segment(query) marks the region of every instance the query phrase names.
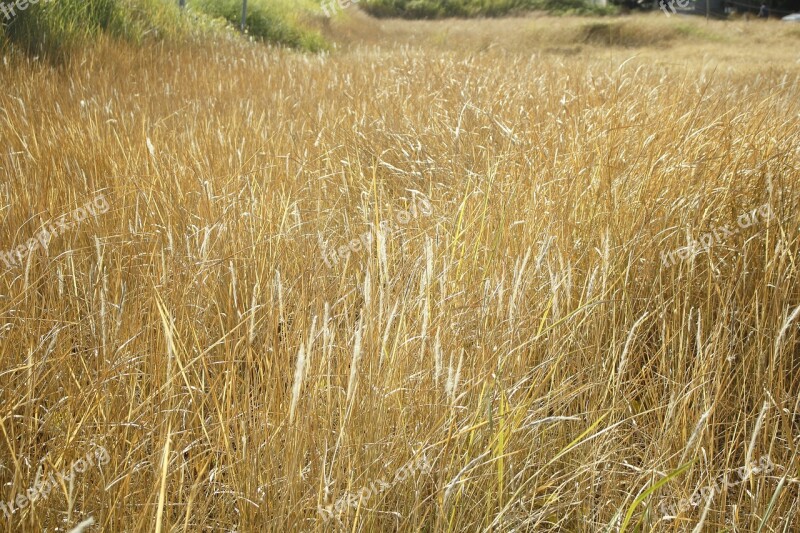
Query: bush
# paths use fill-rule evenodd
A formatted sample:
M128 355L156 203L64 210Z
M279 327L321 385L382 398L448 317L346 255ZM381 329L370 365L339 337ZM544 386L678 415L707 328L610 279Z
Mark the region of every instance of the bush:
M302 17L305 10L282 3L249 0L246 21L246 30L248 34L264 41L315 52L327 49L327 44L320 34L303 26ZM242 0L197 0L193 4L208 15L223 18L238 28L241 24Z
M200 8L189 18L179 8L177 0L41 0L23 10L17 9L10 21L0 12L0 48L15 47L31 55L39 55L56 62L62 62L78 47L87 45L103 33L137 44L148 38L183 38L196 31L204 32L212 27L210 16L221 18L238 26L241 15L241 0L188 0L189 10ZM299 9L296 4L276 3L271 0L268 8L265 0L250 0L248 4L247 31L252 35L262 40L297 48L314 51L325 49L328 45L318 33L304 27L302 17L307 10Z
M43 0L36 4L31 4L24 10L17 9L11 20L4 20L0 34L5 45L13 45L32 55L41 55L56 61L64 60L75 47L84 45L102 32L131 41L141 41L147 33L155 30L163 35L180 33L185 27L176 4L159 0Z

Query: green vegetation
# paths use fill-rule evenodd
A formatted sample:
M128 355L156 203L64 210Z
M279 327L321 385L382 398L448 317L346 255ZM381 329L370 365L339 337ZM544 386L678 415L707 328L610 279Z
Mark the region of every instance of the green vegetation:
M0 44L4 48L12 44L33 55L43 55L53 59L64 59L73 48L92 40L102 33L107 33L115 37L134 42L142 41L150 33L160 36L177 35L186 32L187 26L176 5L160 0L66 0L44 1L29 5L23 10L16 8L10 20L3 16L0 34Z
M294 2L262 0L249 0L246 23L246 30L249 35L264 41L316 52L327 49L327 43L318 32L309 29L307 23L315 9L313 3L306 1ZM223 18L237 27L241 24L242 0L196 0L193 5L208 15Z
M139 43L148 39L182 39L198 33L208 33L219 27L214 20L223 20L233 23L238 27L241 19L241 0L188 0L185 12L180 11L177 0L42 0L36 4L28 4L24 10L16 8L9 20L0 12L0 49L17 48L29 54L44 56L57 62L67 58L75 48L89 44L103 34L128 42ZM313 51L325 49L327 45L319 33L309 28L314 4L306 0L290 4L285 1L249 0L246 33L260 40L290 47Z
M376 17L434 18L453 17L495 17L520 14L532 11L543 11L559 14L604 15L616 13L617 8L613 6L603 7L593 5L585 0L361 0L360 4L364 10Z
M184 12L178 7L178 0L41 0L36 4L27 4L25 9L16 8L13 15L8 19L0 12L0 51L12 48L59 62L70 56L75 49L92 43L102 35L137 44L147 40L181 40L196 34L207 35L219 32L224 27L238 29L241 23L242 0L188 0ZM557 14L602 15L616 12L617 7L597 7L585 0L362 0L358 3L366 12L378 17L426 18L461 17L497 17L535 11L544 11ZM328 49L329 45L315 27L322 16L319 2L312 0L249 0L245 32L250 38L296 49L315 52Z

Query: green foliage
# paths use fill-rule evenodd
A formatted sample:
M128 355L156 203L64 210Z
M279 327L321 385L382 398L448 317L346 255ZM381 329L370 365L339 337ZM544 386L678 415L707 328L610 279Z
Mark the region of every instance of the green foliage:
M616 13L616 7L603 7L595 6L583 0L361 0L360 5L369 13L377 17L427 18L432 19L446 17L495 17L518 14L531 11L545 11L553 13L606 15Z
M305 27L302 18L309 11L302 9L301 5L291 5L281 2L269 2L265 0L249 0L247 9L246 30L248 34L264 41L316 52L327 48L327 44L320 34ZM192 5L211 16L222 18L239 28L241 22L242 6L242 0L196 0Z
M58 61L65 59L75 47L84 45L103 33L134 42L140 41L149 33L168 35L181 33L185 27L176 4L159 0L42 0L38 3L28 5L26 9L15 8L14 16L8 21L4 16L0 38L6 45L11 44L30 54L43 56Z
M104 34L130 42L140 43L147 39L180 39L192 34L218 31L211 16L226 20L238 26L241 18L241 0L188 0L187 10L183 11L178 7L178 0L40 0L35 4L28 4L24 10L17 8L9 21L0 11L0 48L15 47L31 55L43 56L54 62L62 62L78 47L85 46ZM249 34L262 40L300 49L315 51L327 48L327 44L320 34L307 28L305 20L317 5L306 0L290 3L284 0L249 0L248 5L247 30ZM1 0L7 5L13 0Z

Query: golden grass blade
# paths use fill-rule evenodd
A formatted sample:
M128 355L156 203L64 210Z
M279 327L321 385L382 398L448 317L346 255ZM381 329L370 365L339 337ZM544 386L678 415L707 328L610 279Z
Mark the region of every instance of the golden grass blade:
M683 465L660 480L644 491L636 497L631 505L629 506L619 530L619 533L624 533L626 530L634 512L641 502L661 487L672 479L680 475L688 469L695 462L692 461Z

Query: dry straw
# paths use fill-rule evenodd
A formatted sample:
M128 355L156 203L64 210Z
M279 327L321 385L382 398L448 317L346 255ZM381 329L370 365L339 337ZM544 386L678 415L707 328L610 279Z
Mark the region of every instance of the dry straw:
M25 268L0 270L0 476L6 502L35 477L38 456L60 466L70 462L66 444L103 436L112 460L13 515L7 527L25 532L64 529L91 515L102 531L327 531L317 509L364 488L425 451L435 468L341 509L336 526L346 531L618 531L704 530L785 531L800 521L793 477L751 473L734 489L666 520L658 508L713 484L707 472L731 472L764 455L787 472L797 472L799 306L800 74L794 26L639 15L613 18L547 17L434 21L380 20L350 10L324 27L340 46L331 54L302 54L234 39L130 45L107 39L58 66L8 53L0 63L0 216L0 242L6 250L35 235L41 215L84 203L86 191L105 190L113 209L50 243L47 257L28 253ZM770 218L715 241L709 249L663 269L660 255L767 204ZM372 227L372 243L327 268L320 256L319 236L340 247ZM414 206L420 192L432 209L392 234L379 226Z

